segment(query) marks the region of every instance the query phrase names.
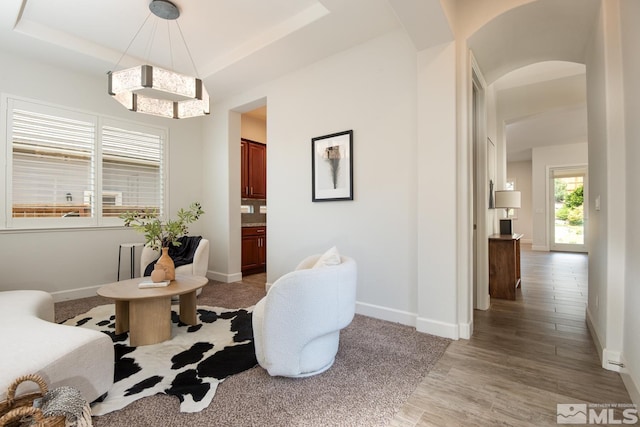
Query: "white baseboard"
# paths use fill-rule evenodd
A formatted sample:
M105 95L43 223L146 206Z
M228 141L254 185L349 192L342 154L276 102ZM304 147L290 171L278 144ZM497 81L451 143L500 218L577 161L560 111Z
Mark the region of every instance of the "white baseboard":
M95 286L87 287L68 290L61 291L51 292L54 302L58 302L78 299L82 298L91 297L97 296L97 291L102 285L97 285Z
M540 245L532 245L532 250L535 251L542 251L549 252L549 248L548 246Z
M460 324L459 329L459 337L462 339L470 339L473 333L473 321L469 322L471 323L466 323Z
M604 348L602 352L602 367L605 369L620 373L622 370L622 366L623 362L622 359L622 355L620 351L615 351L610 349Z
M604 365L603 358L603 346L599 336L593 322L592 316L590 311L587 306L586 313L586 321L588 329L590 333L595 346L596 346L597 353L601 361L601 365L606 369Z
M356 302L356 313L375 318L414 327L416 326L416 314L394 309L360 302Z
M473 323L459 325L418 317L417 314L366 303L356 302L356 313L370 317L414 327L419 332L426 333L446 338L455 339L463 338L470 339L473 329Z
M242 280L242 273L238 273L228 274L209 270L207 273L207 278L217 281L225 283L230 283L240 281Z
M625 369L621 366L624 366L623 355L621 351L608 348L604 346L594 325L593 318L588 306L586 312L586 320L587 326L601 361L601 368L616 372L623 373Z
M419 332L428 333L434 335L452 339L457 340L460 338L460 331L458 325L425 318L417 318L416 324L416 328ZM469 327L466 325L465 329Z
M625 366L621 373L621 377L633 403L640 406L640 378L637 377L634 372L629 369L628 363L623 357L623 362Z
M485 311L489 309L490 307L490 296L488 293L482 298L478 298L477 305L476 309Z

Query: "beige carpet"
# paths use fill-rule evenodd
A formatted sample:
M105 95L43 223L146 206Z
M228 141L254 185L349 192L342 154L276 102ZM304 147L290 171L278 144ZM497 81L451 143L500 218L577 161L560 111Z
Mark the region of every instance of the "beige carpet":
M159 395L138 400L120 411L93 418L94 426L277 426L380 426L388 424L390 419L444 352L450 340L419 333L412 328L363 316L357 315L351 325L342 331L340 345L335 364L330 370L318 376L302 379L271 377L261 368L257 367L228 378L221 383L212 403L203 411L193 414L179 413L179 401L174 397ZM223 284L211 281L198 300L198 304L213 305L236 308L254 305L264 294L262 286L249 283ZM56 319L60 321L86 311L93 306L110 302L99 297L56 303Z

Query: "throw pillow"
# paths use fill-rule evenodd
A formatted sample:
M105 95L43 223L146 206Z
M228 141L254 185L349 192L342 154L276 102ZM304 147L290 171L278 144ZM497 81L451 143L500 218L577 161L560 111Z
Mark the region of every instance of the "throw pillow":
M341 262L340 254L335 246L325 252L317 261L312 268L319 268L327 266L339 265Z

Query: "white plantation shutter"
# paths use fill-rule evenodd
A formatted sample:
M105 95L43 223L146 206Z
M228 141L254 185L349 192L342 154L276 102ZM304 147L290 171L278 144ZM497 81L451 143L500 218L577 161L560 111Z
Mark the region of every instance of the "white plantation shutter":
M12 110L11 132L12 150L12 185L11 192L13 205L12 216L16 218L42 217L85 216L91 217L92 207L83 203L83 192L92 189L94 185L93 171L94 167L96 128L95 118L72 113L66 117L51 114L48 108L34 108L27 110L16 104Z
M123 223L117 217L123 212L131 210L157 210L161 215L164 209L164 173L166 129L143 126L133 123L101 118L93 114L84 113L22 100L7 98L8 112L7 128L9 148L8 169L9 173L6 190L7 227L28 228L115 225Z
M159 133L132 131L111 126L102 126L102 164L103 216L117 216L125 210L153 210L162 211L162 185L163 135Z

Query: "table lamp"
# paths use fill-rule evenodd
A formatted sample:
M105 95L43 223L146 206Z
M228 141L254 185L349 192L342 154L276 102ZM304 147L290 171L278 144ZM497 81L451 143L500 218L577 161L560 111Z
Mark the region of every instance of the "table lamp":
M503 190L495 192L495 208L505 208L505 215L506 219L500 219L500 235L513 235L512 219L509 216L509 209L519 209L521 206L521 193L518 191Z

